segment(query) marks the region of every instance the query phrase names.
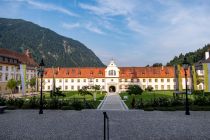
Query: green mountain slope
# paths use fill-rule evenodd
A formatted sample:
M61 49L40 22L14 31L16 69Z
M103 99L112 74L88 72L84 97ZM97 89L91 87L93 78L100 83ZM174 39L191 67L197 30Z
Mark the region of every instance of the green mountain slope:
M166 64L169 65L174 65L181 64L183 62L185 55L187 59L190 64L193 64L199 61L200 60L204 60L205 58L205 53L209 48L210 50L210 44L208 44L204 46L204 47L197 50L196 51L187 53L184 55L182 53L178 56L175 56L174 59L173 59L168 63Z
M22 52L26 49L29 48L31 52L34 59L39 62L42 57L44 58L46 66L51 67L51 66L70 67L100 67L105 66L96 55L89 49L84 45L78 41L60 35L46 28L41 27L31 22L26 21L19 19L12 19L0 18L0 47Z

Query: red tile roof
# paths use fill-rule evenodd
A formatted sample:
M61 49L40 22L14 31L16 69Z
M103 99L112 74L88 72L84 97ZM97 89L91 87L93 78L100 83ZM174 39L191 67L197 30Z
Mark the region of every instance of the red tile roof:
M137 78L175 78L174 67L119 67L120 71L119 78L130 78L128 79ZM47 78L52 78L53 76L53 69L54 69L54 74L55 78L105 78L105 68L87 67L89 68L47 68L46 67L44 77ZM184 77L184 71L185 70L181 69L181 76ZM188 71L188 77L189 75L189 69Z
M69 78L67 77L76 78L101 78L105 77L105 68L88 67L86 68L46 68L45 70L44 77L47 78L51 78L53 77L53 73L54 73L54 77L57 78Z
M22 64L24 64L35 67L39 65L34 61L32 57L28 56L27 55L23 53L19 53L8 49L0 48L0 56L8 57L11 58L16 59Z

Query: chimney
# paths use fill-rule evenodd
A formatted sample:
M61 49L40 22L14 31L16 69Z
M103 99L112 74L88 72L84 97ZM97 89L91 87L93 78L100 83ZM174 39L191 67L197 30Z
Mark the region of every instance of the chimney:
M205 52L205 59L207 60L209 57L209 51Z

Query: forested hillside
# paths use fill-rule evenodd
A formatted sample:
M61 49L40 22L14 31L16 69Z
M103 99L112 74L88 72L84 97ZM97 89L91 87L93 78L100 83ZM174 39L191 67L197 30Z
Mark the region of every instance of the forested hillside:
M182 52L179 56L175 56L173 60L172 60L168 63L166 64L169 65L174 65L181 64L183 62L185 55L187 59L190 64L192 64L198 62L200 60L206 59L205 58L205 53L209 48L210 50L210 44L205 45L203 48L201 48L199 49L194 52L185 53L187 54L183 55Z
M72 67L100 67L105 66L96 55L89 49L83 44L78 41L60 35L46 28L41 27L31 22L26 21L19 19L10 19L0 18L0 47L9 49L21 52L28 48L31 52L34 59L39 62L42 57L44 58L46 66L51 67L51 66Z

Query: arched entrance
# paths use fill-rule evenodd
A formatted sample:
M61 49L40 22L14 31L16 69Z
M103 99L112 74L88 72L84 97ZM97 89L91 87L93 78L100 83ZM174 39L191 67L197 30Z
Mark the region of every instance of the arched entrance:
M116 92L116 87L114 86L110 86L109 88L109 92Z

